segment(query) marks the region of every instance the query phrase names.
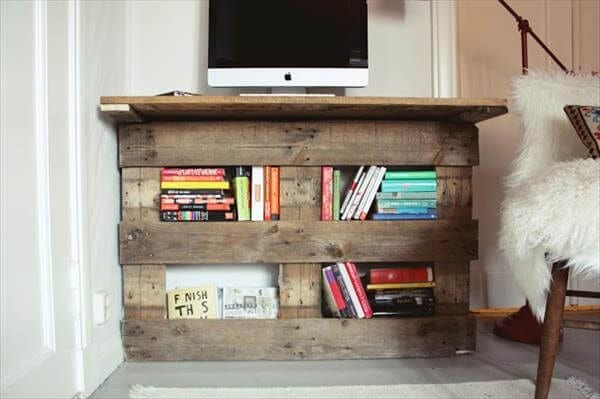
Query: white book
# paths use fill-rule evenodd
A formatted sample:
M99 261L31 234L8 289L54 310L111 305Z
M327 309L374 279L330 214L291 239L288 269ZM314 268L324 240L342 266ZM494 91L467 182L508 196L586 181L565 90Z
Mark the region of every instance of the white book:
M337 264L342 278L346 286L351 300L353 305L356 310L357 316L360 319L365 318L365 314L355 289L349 276L347 270L345 263L339 261Z
M358 206L352 216L353 219L359 219L360 215L364 208L366 204L367 199L376 183L378 177L380 172L380 168L376 167L373 174L371 179L365 189L364 193Z
M264 221L264 166L252 166L251 185L251 221Z
M370 166L362 183L362 184L357 187L356 195L352 201L351 204L346 211L347 212L345 220L350 220L352 217L361 201L367 187L370 182L377 167L375 166Z
M365 220L370 208L371 208L379 187L384 177L385 173L387 169L386 167L379 167L379 173L374 180L374 185L372 185L371 190L367 195L367 198L364 205L361 210L359 217L360 220Z
M358 180L357 185L353 191L350 197L349 202L346 207L344 211L341 214L340 220L345 220L348 214L349 210L350 203L352 202L357 193L357 190L362 184L366 175L366 172L362 172L362 173Z
M360 177L361 176L364 169L364 166L360 166L360 167L355 175L351 183L350 181L349 187L346 193L346 195L340 208L341 215L342 214L343 214L350 201L351 198L357 187Z

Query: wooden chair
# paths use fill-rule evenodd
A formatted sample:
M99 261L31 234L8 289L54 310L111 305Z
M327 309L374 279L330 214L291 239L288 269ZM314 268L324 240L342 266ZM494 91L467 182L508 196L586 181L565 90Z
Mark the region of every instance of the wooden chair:
M569 269L565 267L565 262L560 262L552 265L553 271L553 279L550 286L546 308L539 354L535 394L535 399L546 399L549 393L555 361L560 339L560 333L561 323L564 327L594 330L600 330L600 322L572 320L563 321L563 313L566 296L594 298L600 298L600 293L596 292L573 290L567 290Z

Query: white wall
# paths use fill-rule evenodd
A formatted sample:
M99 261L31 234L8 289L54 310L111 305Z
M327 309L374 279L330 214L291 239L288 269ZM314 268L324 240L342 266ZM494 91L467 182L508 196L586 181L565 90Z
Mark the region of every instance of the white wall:
M84 387L85 393L89 394L122 362L123 356L120 328L122 316L122 294L121 271L118 258L118 224L120 220L120 178L117 158L118 154L116 130L111 121L100 115L98 108L100 96L121 95L129 90L127 71L128 56L127 47L129 9L126 2L106 2L84 1L80 3L78 18L78 70L80 153L80 194L83 205L80 216L80 224L82 240L80 250L83 272L81 278L84 297L83 311ZM109 319L105 324L97 325L93 322L92 299L95 292L107 292L110 305Z
M512 113L480 124L480 166L474 169L474 213L479 222L479 260L471 265L471 307L506 307L519 306L524 303L524 296L517 287L497 247L498 214L503 195L503 180L508 173L520 139L519 118ZM458 41L459 95L463 97L488 97L511 98L511 82L513 77L521 74L521 59L520 38L514 18L495 1L462 0L458 3ZM519 14L528 19L536 33L555 53L569 69L600 70L600 34L597 22L600 18L600 3L595 1L545 0L514 0L509 2ZM552 61L547 57L533 40L529 39L529 68L556 68Z

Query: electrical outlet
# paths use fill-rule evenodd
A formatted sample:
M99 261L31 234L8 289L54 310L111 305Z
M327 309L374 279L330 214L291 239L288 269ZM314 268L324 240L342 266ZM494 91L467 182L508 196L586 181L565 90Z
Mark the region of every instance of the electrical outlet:
M105 291L99 291L94 294L93 303L93 309L94 323L97 325L101 325L105 324L108 320L110 316L110 305L108 293Z

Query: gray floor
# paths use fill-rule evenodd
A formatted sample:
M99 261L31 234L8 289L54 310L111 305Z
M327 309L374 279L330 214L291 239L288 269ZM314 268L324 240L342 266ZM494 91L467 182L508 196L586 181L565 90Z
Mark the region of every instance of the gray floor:
M163 362L123 363L91 397L97 399L127 398L129 386L136 384L171 387L246 387L269 386L295 386L393 384L448 383L519 379L534 379L537 365L537 347L503 340L491 334L491 320L479 320L478 325L478 349L474 354L445 358L338 361L308 361L202 362ZM567 329L561 346L554 377L559 378L577 377L600 393L600 333L592 331Z

